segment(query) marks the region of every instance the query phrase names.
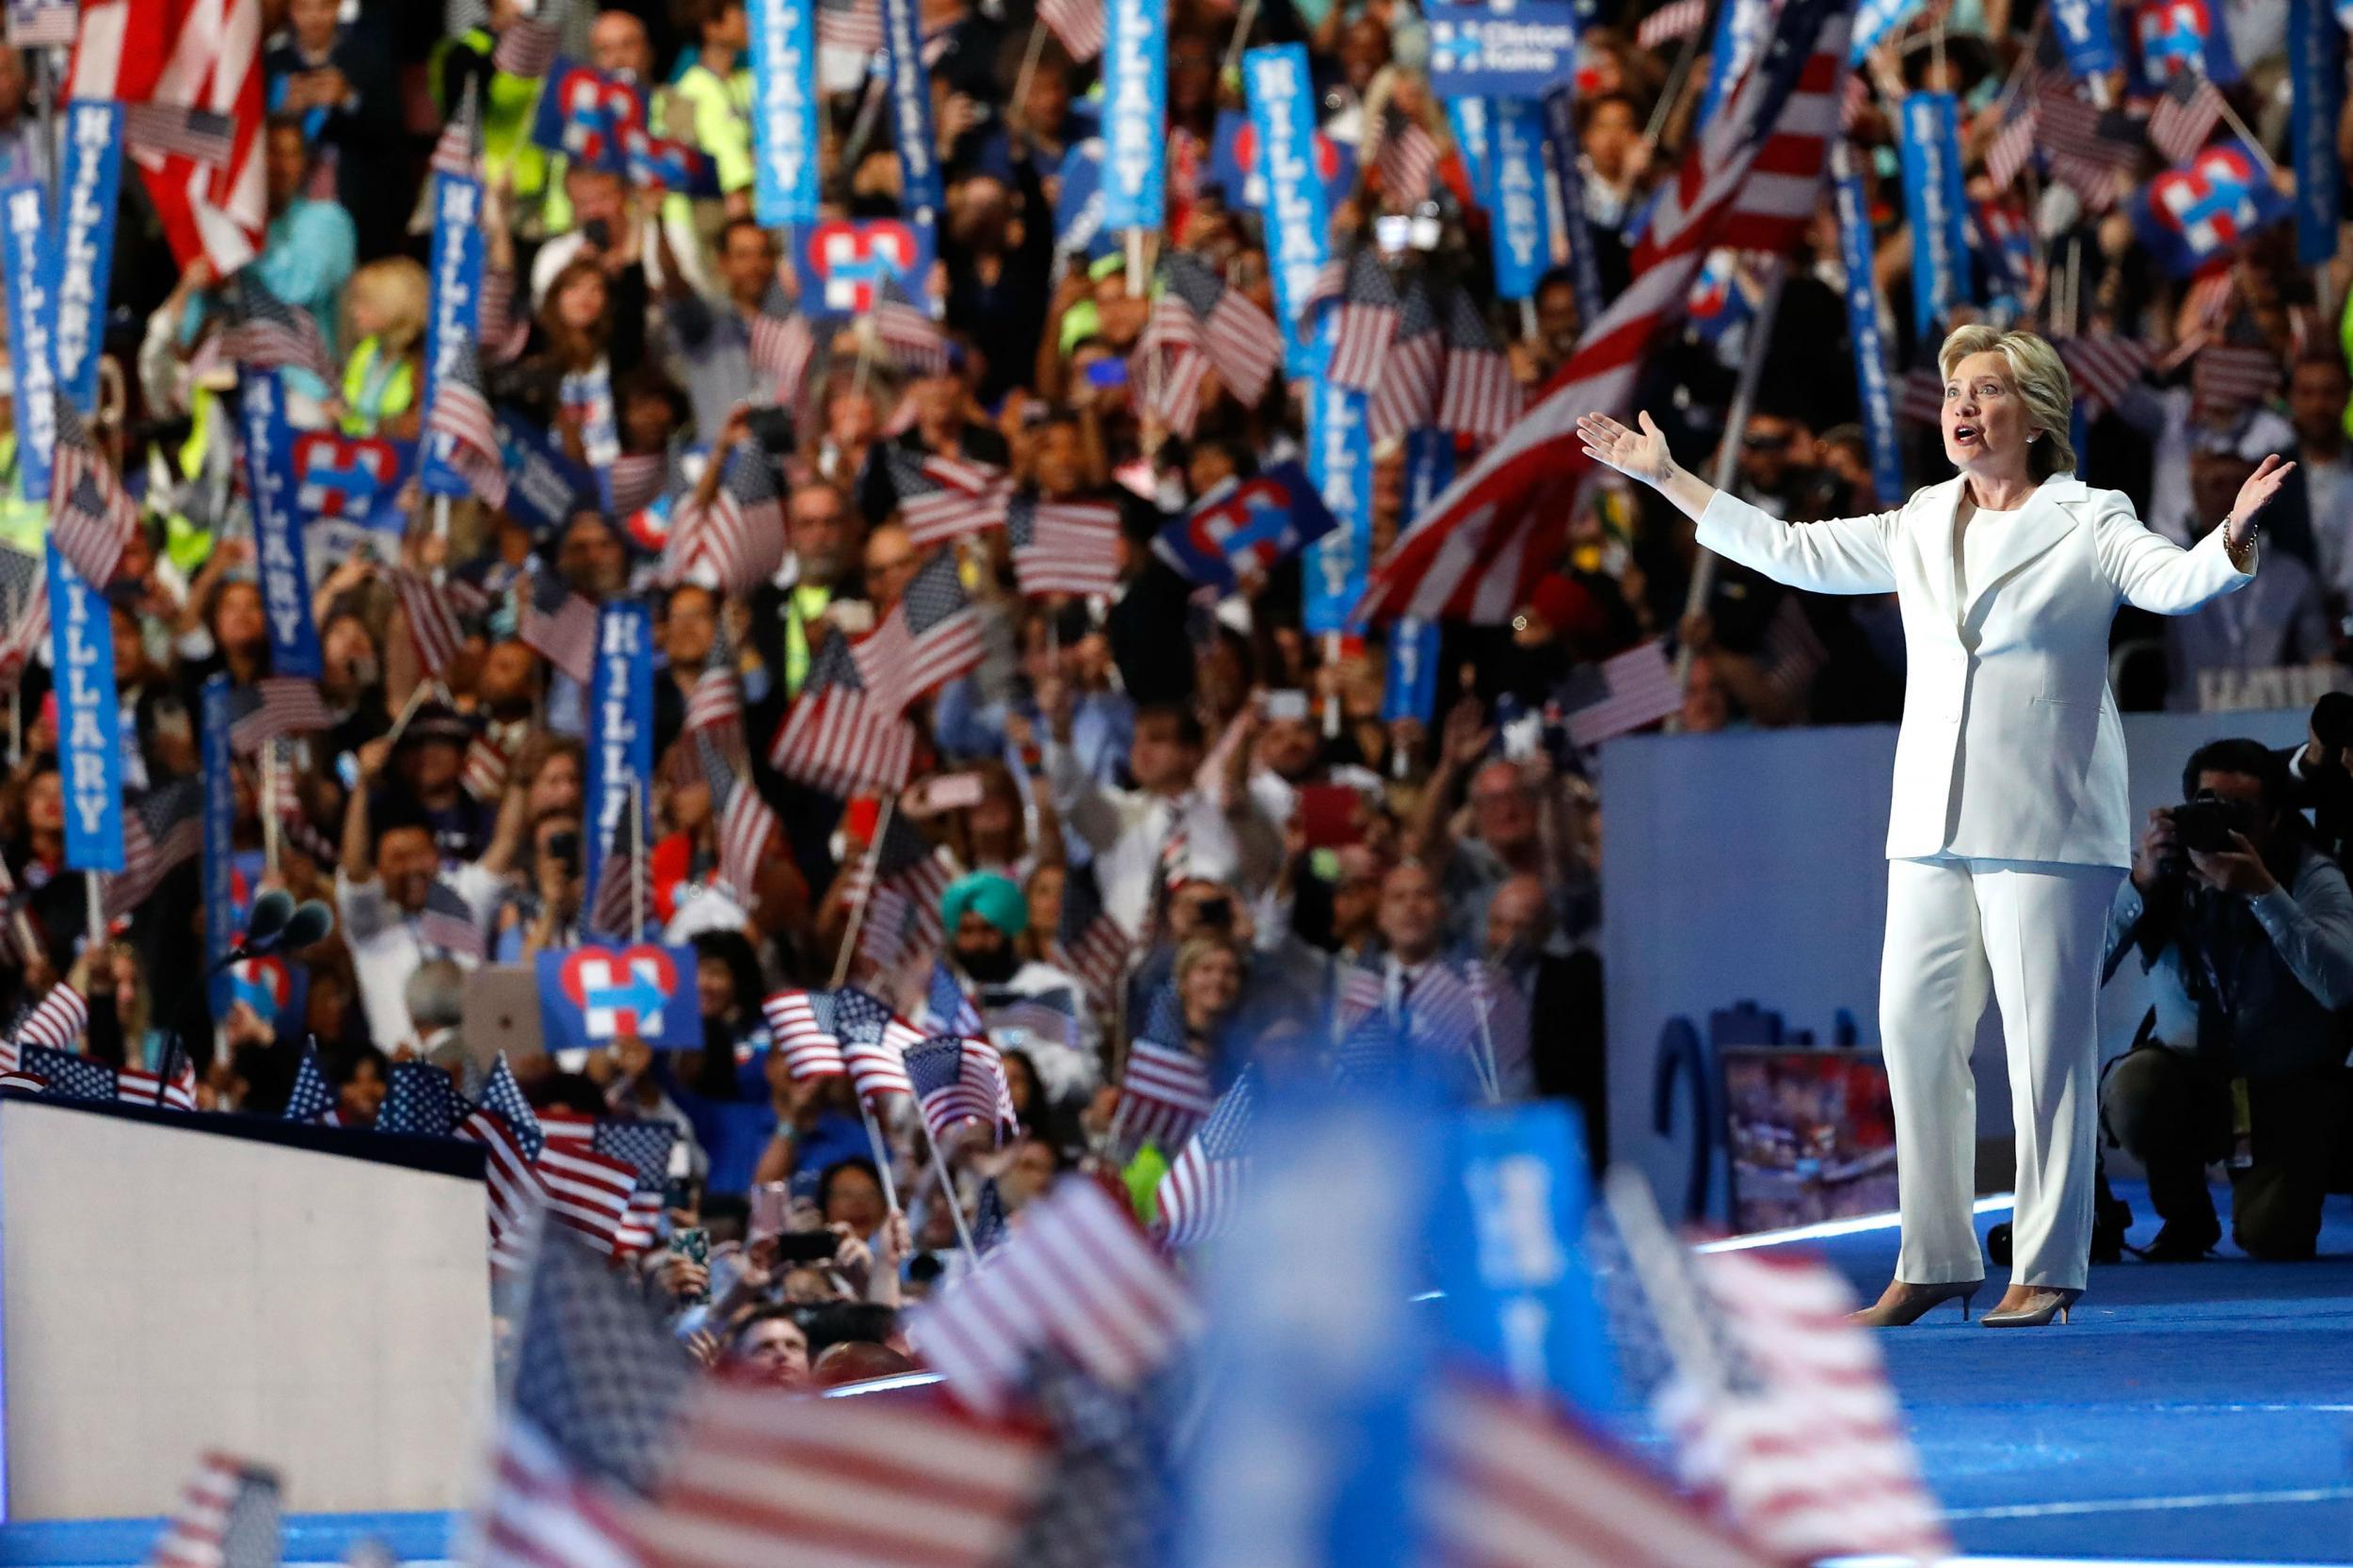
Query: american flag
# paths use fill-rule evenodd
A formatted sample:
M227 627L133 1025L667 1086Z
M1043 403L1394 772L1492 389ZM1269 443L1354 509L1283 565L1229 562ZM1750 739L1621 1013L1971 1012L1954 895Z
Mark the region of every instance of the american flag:
M657 503L669 487L672 474L672 456L666 450L648 453L624 454L615 458L602 474L610 501L610 512L617 518L625 518Z
M1060 986L1025 995L1000 998L984 1011L984 1031L993 1037L1002 1035L1022 1047L1032 1041L1048 1041L1075 1048L1080 1043L1079 1013L1081 1002L1069 987Z
M770 845L782 833L779 823L751 778L742 773L712 733L705 731L695 734L697 756L709 788L716 824L718 876L746 907L757 890L760 870Z
M846 1075L847 1067L840 1041L833 1031L833 1004L830 993L788 987L769 995L761 1006L776 1048L782 1052L789 1075L794 1081Z
M1986 170L1997 190L2008 190L2031 160L2038 141L2040 112L2036 95L2024 89L2009 94L1999 125L1985 152Z
M928 1035L975 1036L984 1032L981 1014L958 975L943 957L935 960L924 1000L914 1019L915 1028Z
M465 641L462 622L488 612L489 599L474 584L456 580L436 583L432 575L394 566L391 575L421 665L428 677L439 680Z
M169 1041L160 1071L151 1071L139 1066L126 1065L117 1070L116 1097L120 1102L188 1112L197 1110L195 1066L176 1036Z
M552 67L560 46L559 22L562 7L559 0L546 8L551 13L545 16L518 15L497 39L490 59L494 70L501 74L530 79L544 77Z
M88 1006L82 994L70 984L60 982L55 984L16 1026L10 1038L14 1045L69 1050L88 1027Z
M220 117L230 121L232 148L225 158L203 160L151 147L132 149L177 263L183 268L201 254L216 277L230 277L259 254L267 220L264 125L263 9L261 0L112 0L86 8L88 23L79 35L63 99L170 105L188 117Z
M852 51L870 56L883 51L887 46L878 0L820 0L816 8L816 35L820 47Z
M971 1227L975 1252L984 1258L1003 1244L1010 1235L1010 1224L1000 1190L995 1176L983 1179L974 1202Z
M280 1560L280 1482L274 1473L243 1460L215 1451L201 1455L165 1532L149 1553L149 1568L276 1568Z
M973 535L1005 524L1011 482L1005 472L990 465L915 451L891 441L881 448L888 476L897 498L900 519L914 544L922 547Z
M447 1137L463 1118L466 1108L448 1072L435 1064L418 1060L393 1064L388 1088L376 1126L377 1131L424 1137Z
M2187 70L2175 75L2156 101L2148 122L2148 139L2170 164L2187 163L2205 146L2221 118L2225 104L2221 93L2204 73Z
M958 558L953 551L940 551L913 575L898 603L872 634L851 648L869 701L880 703L888 712L899 712L934 688L968 671L980 663L983 649L981 619L960 581Z
M1842 0L1789 0L1757 62L1665 189L1632 263L1633 281L1591 328L1547 393L1405 531L1375 572L1360 614L1501 622L1526 602L1529 587L1561 555L1575 493L1591 471L1576 431L1577 417L1597 410L1625 413L1653 344L1678 321L1702 259L1716 248L1780 251L1813 219L1844 66L1849 13Z
M1385 128L1375 153L1375 173L1385 199L1406 209L1420 201L1427 194L1437 171L1441 150L1436 140L1420 123L1393 112Z
M1433 1562L1451 1568L1555 1568L1571 1563L1608 1563L1612 1568L1769 1568L1779 1560L1759 1553L1731 1531L1712 1522L1647 1468L1625 1457L1565 1414L1473 1375L1449 1371L1433 1385L1420 1420L1429 1461L1420 1481L1419 1508Z
M693 494L681 498L674 509L671 531L664 549L664 580L671 584L706 578L728 595L746 595L774 576L782 565L785 546L784 517L776 469L764 450L754 442L742 442L728 456L718 488L707 507Z
M952 856L935 847L904 816L893 813L873 856L874 895L894 891L908 904L906 916L918 939L935 950L945 943L946 934L940 912L940 898L960 872ZM862 886L866 870L862 864L852 876L852 895Z
M2096 416L2102 409L2116 407L2143 377L2153 360L2150 345L2137 339L2102 335L2069 339L2058 344L2059 354L2083 394L2088 411Z
M487 804L498 803L505 792L511 761L498 744L486 735L477 735L469 744L462 767L461 785L472 798Z
M1899 378L1897 389L1897 415L1900 421L1934 428L1940 422L1944 397L1945 378L1937 366L1931 363L1916 366Z
M12 5L8 10L7 39L10 47L21 49L70 47L75 43L79 21L78 0L31 0L30 4Z
M459 105L440 131L430 156L429 168L433 173L471 179L477 174L483 148L476 81L470 76L464 85Z
M857 952L859 958L876 973L891 971L908 955L914 939L910 905L905 895L893 887L876 886L868 895L858 931Z
M50 504L53 536L59 551L92 588L102 588L111 582L122 552L137 527L138 510L125 491L78 411L60 388L55 398L55 433ZM46 626L46 596L41 599L41 621ZM24 642L11 627L11 647Z
M299 677L264 677L248 685L234 688L231 694L231 740L232 750L240 756L254 754L265 742L283 735L331 728L333 722L314 682Z
M1000 1050L986 1040L943 1036L921 1041L905 1051L905 1070L929 1136L935 1145L944 1146L952 1131L966 1120L978 1121L993 1130L1016 1127Z
M2198 327L2213 328L2221 325L2229 315L2235 301L2236 284L2234 268L2226 266L2195 279L2190 284L2183 299L2182 313L2185 321ZM2170 369L2185 350L2194 352L2201 340L2194 335L2169 359L2163 369Z
M24 1045L19 1051L18 1070L44 1082L48 1094L57 1098L110 1104L118 1098L118 1076L114 1066L71 1050L36 1045Z
M472 906L456 887L438 877L427 888L425 900L417 920L417 936L423 943L443 950L447 954L481 960L487 955L486 936Z
M451 444L447 459L485 504L494 508L504 506L509 489L503 450L482 373L478 343L468 341L454 344L448 364L435 381L432 399L424 420L425 437L447 437ZM484 337L492 335L486 312Z
M1665 4L1643 18L1636 27L1637 47L1653 51L1696 33L1705 20L1706 0L1668 0Z
M767 381L776 403L789 409L798 408L819 344L808 319L798 312L779 284L772 288L763 305L747 318L748 352L753 369Z
M1088 1181L1066 1181L1024 1211L1025 1222L980 1270L914 1311L908 1324L910 1336L961 1403L985 1415L1002 1410L1026 1375L1034 1351L1049 1347L1070 1357L1085 1374L1112 1388L1132 1389L1160 1368L1199 1327L1198 1309L1160 1252L1101 1188Z
M1086 991L1089 1005L1099 1015L1112 1011L1117 989L1126 970L1131 943L1127 931L1103 904L1092 868L1072 868L1065 874L1054 937L1048 948L1049 960L1080 979Z
M106 878L102 904L109 920L132 915L148 901L169 872L199 857L202 845L202 784L195 779L181 779L151 789L130 803L123 815L124 870Z
M632 813L624 811L613 831L612 842L598 866L598 886L593 889L588 918L590 928L609 935L637 936L641 931L644 913L640 895L649 898L652 882L649 841L639 837L640 829Z
M771 744L769 761L780 774L844 799L872 790L894 792L905 787L912 768L916 732L896 707L871 696L845 639L836 634L826 639L810 663L808 679Z
M1226 1091L1160 1179L1156 1190L1160 1234L1169 1247L1188 1247L1214 1238L1229 1224L1249 1172L1248 1147L1255 1112L1256 1089L1253 1069L1246 1067Z
M1004 517L1018 589L1030 597L1058 593L1107 597L1116 593L1123 552L1120 512L1114 504L1083 502L1050 502L1026 496L1011 501Z
M554 1136L554 1128L562 1124L544 1124L548 1136L535 1167L552 1222L586 1237L609 1256L622 1251L620 1237L626 1224L636 1179L635 1169L628 1161L596 1152L585 1140Z
M648 1491L675 1448L676 1422L692 1372L691 1360L649 1315L636 1281L576 1240L552 1230L543 1240L533 1273L488 1494L475 1520L472 1550L458 1555L481 1568L643 1568L627 1515Z
M2268 347L2253 344L2212 344L2200 350L2191 362L2191 384L2195 399L2212 408L2237 408L2269 400L2282 378L2281 358Z
M536 1160L543 1151L546 1140L536 1116L522 1091L504 1050L499 1052L485 1080L478 1109L496 1114L504 1122L527 1160Z
M1186 1049L1181 1041L1166 1045L1141 1036L1131 1043L1111 1126L1114 1140L1124 1144L1151 1141L1164 1149L1182 1149L1215 1107L1216 1098L1206 1064Z
M545 1191L514 1123L486 1106L470 1107L455 1130L458 1137L485 1147L489 1260L494 1270L518 1273L528 1266ZM523 1115L530 1117L528 1105L522 1106ZM536 1116L530 1120L536 1136ZM505 1065L503 1053L498 1064Z
M2051 171L2073 189L2093 211L2105 211L2115 203L2118 170L2132 170L2139 161L2141 139L2137 122L2119 111L2102 110L2077 94L2073 79L2063 72L2043 72L2036 86L2036 137L2049 157Z
M1446 353L1444 391L1436 410L1436 424L1441 430L1484 441L1499 439L1520 417L1525 408L1525 392L1513 374L1509 357L1495 337L1484 315L1467 291L1458 286L1449 292L1443 326Z
M222 351L237 363L252 369L296 368L307 371L332 386L340 379L316 320L306 311L280 300L250 268L239 271L229 282L228 325L223 333Z
M586 683L593 673L599 612L595 603L570 588L553 570L541 570L531 574L518 616L518 637L576 680Z
M1082 65L1097 56L1105 46L1107 35L1102 0L1041 0L1036 9L1037 19L1052 31L1074 63Z
M1202 389L1210 364L1199 343L1196 323L1181 306L1164 301L1155 306L1129 356L1128 381L1138 391L1143 411L1156 417L1181 436L1191 436L1198 419Z
M890 1095L913 1095L913 1087L906 1071L904 1054L907 1048L921 1042L923 1036L872 994L852 985L834 991L832 1031L840 1042L847 1071L860 1098L872 1104Z
M1402 288L1395 332L1385 356L1378 383L1371 389L1366 425L1372 440L1379 442L1400 439L1409 430L1435 424L1447 361L1447 347L1427 278L1407 279Z
M1640 729L1680 712L1683 696L1661 645L1654 639L1602 662L1597 670L1588 668L1570 695L1570 700L1584 699L1568 712L1567 722L1572 740L1578 747L1591 747L1606 740Z
M124 104L123 139L127 151L159 159L177 156L216 168L226 167L233 152L236 126L232 117L209 111L162 103L137 103Z
M615 1240L616 1252L644 1251L657 1242L672 1151L678 1138L678 1128L669 1121L601 1118L593 1124L592 1147L595 1153L631 1165L635 1180Z
M1401 298L1388 267L1375 250L1360 248L1344 265L1344 286L1332 305L1334 327L1328 373L1332 385L1367 392L1379 386L1392 339L1399 333Z
M705 1378L689 1399L680 1456L651 1509L635 1516L638 1532L653 1568L732 1568L754 1562L776 1568L828 1568L848 1563L929 1568L979 1568L1002 1560L1037 1493L1046 1456L1045 1436L1033 1428L986 1424L954 1410L934 1390L842 1400L780 1399L772 1387Z
M1282 362L1282 337L1273 318L1226 280L1205 259L1185 251L1172 251L1163 256L1160 267L1161 291L1154 306L1155 318L1167 312L1184 319L1174 328L1190 331L1193 341L1206 353L1225 386L1244 407L1257 405Z
M305 1046L283 1113L284 1120L309 1125L340 1126L339 1095L324 1071L315 1046Z
M731 758L740 758L744 748L743 683L735 666L735 652L724 631L714 640L704 668L687 696L684 728L688 734L710 736Z
M39 554L0 543L0 694L16 687L26 664L48 637L49 622L45 561ZM53 499L58 482L53 470Z
M887 279L880 287L878 300L869 316L878 346L909 375L938 375L948 367L948 342L939 325L925 308L913 301L896 282Z

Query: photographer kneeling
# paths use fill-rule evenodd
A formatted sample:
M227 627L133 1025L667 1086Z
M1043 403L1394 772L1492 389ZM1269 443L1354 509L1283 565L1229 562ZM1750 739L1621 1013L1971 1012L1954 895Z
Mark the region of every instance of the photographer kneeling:
M2145 1256L2156 1261L2201 1258L2220 1237L2204 1167L2218 1160L2230 1164L2234 1241L2254 1258L2312 1257L2329 1170L2345 1123L2346 1042L2334 1014L2353 1002L2353 893L2339 867L2309 843L2282 758L2252 740L2221 740L2200 748L2184 771L2185 806L2155 811L2111 915L2106 975L2136 950L2151 978L2155 1008L2133 1051L2112 1064L2102 1083L2102 1112L2110 1137L2142 1163L2163 1228Z

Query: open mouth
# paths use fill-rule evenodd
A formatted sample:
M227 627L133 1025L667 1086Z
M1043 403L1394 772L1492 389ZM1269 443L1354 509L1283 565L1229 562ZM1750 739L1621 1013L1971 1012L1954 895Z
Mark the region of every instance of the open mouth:
M1962 424L1954 426L1953 439L1957 444L1977 442L1979 439L1979 428L1972 424Z

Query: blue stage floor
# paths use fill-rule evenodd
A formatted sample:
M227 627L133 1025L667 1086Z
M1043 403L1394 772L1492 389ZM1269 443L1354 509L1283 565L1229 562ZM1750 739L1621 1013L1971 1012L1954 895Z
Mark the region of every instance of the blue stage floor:
M1953 1533L1967 1554L2276 1563L2353 1563L2353 1201L2337 1196L2328 1206L2318 1262L2257 1264L2229 1246L2201 1264L2097 1266L2070 1326L1987 1332L1947 1305L1916 1325L1880 1336L1932 1487L1950 1512ZM1822 1243L1869 1301L1892 1272L1895 1234L1878 1231ZM2145 1244L2157 1228L2143 1190L2119 1185L2137 1215L2131 1241ZM1992 1268L1979 1307L1995 1302L2009 1271ZM2007 1213L1981 1215L1981 1232Z

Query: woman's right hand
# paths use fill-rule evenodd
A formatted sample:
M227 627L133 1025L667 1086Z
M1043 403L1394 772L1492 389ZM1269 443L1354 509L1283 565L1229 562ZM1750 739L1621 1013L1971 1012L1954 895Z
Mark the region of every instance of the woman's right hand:
M1655 488L1663 485L1673 467L1665 436L1645 410L1637 414L1639 429L1631 429L1608 416L1596 413L1580 416L1577 424L1588 457Z

